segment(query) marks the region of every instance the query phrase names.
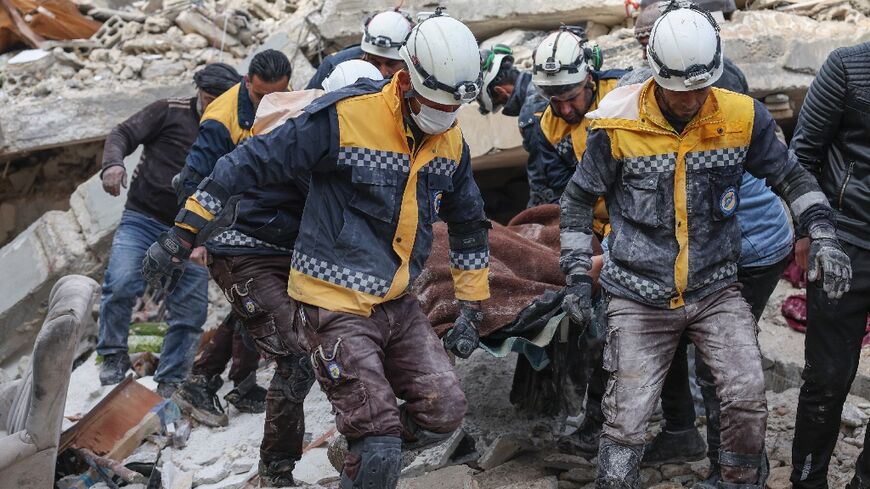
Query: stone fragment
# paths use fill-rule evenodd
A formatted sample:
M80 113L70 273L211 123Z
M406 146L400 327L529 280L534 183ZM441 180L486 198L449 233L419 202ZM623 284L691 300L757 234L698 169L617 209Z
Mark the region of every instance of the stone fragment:
M463 465L458 465L437 470L418 477L400 479L398 489L475 489L474 481L472 477L474 471L470 467Z
M181 41L181 45L185 51L204 48L208 46L208 40L204 37L196 33L191 33L187 34L184 34Z
M565 471L579 467L595 467L592 463L585 458L575 455L559 453L553 453L544 458L544 467Z
M144 61L140 57L134 56L126 56L123 62L124 66L129 68L135 73L139 73L142 69L144 65Z
M846 427L854 429L863 426L867 421L868 417L866 413L850 402L844 403L841 418L841 423Z
M597 468L593 467L577 467L570 470L559 475L559 480L564 480L581 483L591 482L595 480L597 472Z
M571 482L572 481L559 480L557 484L558 489L583 489L585 486L579 483Z
M230 474L230 468L228 460L226 458L222 458L217 461L198 470L193 476L193 485L198 486L206 484L213 484L227 478Z
M247 472L257 463L255 459L249 458L241 458L241 457L233 460L230 467L230 471L234 474L238 474Z
M175 20L176 25L186 34L192 33L196 33L201 35L207 39L212 46L223 46L224 49L238 57L244 56L245 54L243 47L238 39L228 33L227 34L210 20L199 12L192 10L186 10L178 15Z
M792 471L792 466L784 466L771 469L771 470L766 483L766 489L787 489L791 487L791 483L789 479Z
M132 39L123 43L123 52L127 54L140 54L144 53L151 54L156 54L167 53L180 47L177 44L159 35L149 34Z
M558 489L559 487L557 478L554 476L545 477L530 481L525 481L502 486L497 489Z
M99 43L106 48L111 48L122 40L122 28L128 23L119 16L113 16L105 21L97 31L97 32L92 35L90 39Z
M663 482L649 487L649 489L683 489L683 485L672 481L666 481L668 482Z
M662 475L659 471L653 468L642 468L640 474L642 487L648 487L652 485L660 482L663 480Z
M668 480L685 475L689 475L692 474L691 466L687 464L664 464L659 467L660 474L664 480Z
M166 32L172 25L171 21L165 17L159 16L151 16L146 19L143 26L145 31L151 33L157 34Z
M528 444L509 436L498 436L486 450L478 462L478 466L483 470L489 470L510 460L522 451Z
M142 70L141 75L143 79L151 79L163 77L170 77L177 76L185 72L186 68L183 63L169 60L158 60L149 64Z

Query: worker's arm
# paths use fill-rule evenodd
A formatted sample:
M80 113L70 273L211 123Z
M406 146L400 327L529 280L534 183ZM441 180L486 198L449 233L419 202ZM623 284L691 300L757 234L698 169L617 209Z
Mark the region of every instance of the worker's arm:
M489 298L489 253L488 232L491 226L485 215L483 199L473 176L468 147L465 143L459 165L452 176L452 191L446 191L442 194L439 217L447 223L449 239L450 257L450 267L453 278L456 298L462 301L481 301Z
M206 119L201 124L197 136L188 153L184 167L181 173L181 182L179 190L179 198L182 202L192 195L201 181L213 171L218 159L232 151L236 146L227 127L222 123L213 119Z
M799 116L794 136L791 142L791 148L795 153L799 163L818 177L821 173L821 168L826 157L827 150L840 128L846 100L846 79L839 52L835 50L829 56L810 86Z
M808 271L808 279L812 282L822 277L824 289L830 298L839 298L850 288L851 268L849 258L843 251L836 237L833 212L826 197L815 178L799 164L794 152L788 151L783 143L776 138L774 120L764 105L756 100L751 142L747 150L746 169L757 178L765 178L774 191L788 203L800 233L811 237Z
M616 178L616 165L613 159L609 136L604 129L597 129L590 132L582 163L577 166L561 197L560 232L561 247L560 256L560 267L566 276L567 288L562 307L575 323L583 324L591 320L592 308L591 300L593 281L591 274L593 270L594 238L593 230L594 208L599 196L604 194Z
M546 168L559 164L560 158L555 149L545 137L537 121L524 130L523 144L529 154L527 169L527 173L530 192L530 199L528 203L528 207L545 204L558 203L558 198L556 192L548 183Z
M324 110L313 115L305 114L288 121L272 132L247 139L233 150L218 160L211 174L200 183L177 216L175 229L180 238L191 243L202 228L224 210L224 205L231 196L240 194L250 188L283 182L308 182L309 171L328 171L335 168L335 156L338 144L333 145L332 128L334 111ZM200 237L198 241L202 241L207 237Z
M106 139L103 151L102 167L100 176L103 183L104 190L114 196L119 195L121 186L127 187L127 177L123 159L133 153L139 145L148 143L158 136L163 129L168 108L167 100L159 100L152 103L112 129Z

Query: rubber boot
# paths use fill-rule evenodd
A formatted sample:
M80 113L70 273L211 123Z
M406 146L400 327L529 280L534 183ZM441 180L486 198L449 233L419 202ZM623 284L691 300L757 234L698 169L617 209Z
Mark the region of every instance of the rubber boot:
M602 436L598 456L598 472L596 483L596 489L640 489L640 476L639 465L643 450L643 445L630 446L621 444Z
M292 473L295 467L295 461L286 459L267 462L261 460L258 467L258 471L261 487L295 487L296 485Z
M219 427L228 426L228 417L224 412L216 393L220 388L223 382L219 376L209 377L202 375L191 375L188 380L179 387L172 395L172 399L184 413L188 414L195 420L208 426Z
M253 372L241 382L231 391L224 396L224 399L235 407L241 412L250 413L264 413L266 409L266 398L267 390L256 384L256 373Z
M769 471L769 461L765 450L763 447L761 455L746 455L730 453L724 451L720 449L719 460L721 465L720 469L720 473L727 477L730 472L733 478L734 472L750 470L754 470L757 474L755 483L743 483L726 481L720 478L716 486L719 489L765 489Z
M396 489L401 469L401 448L402 442L400 437L377 436L375 437L366 437L350 442L350 448L341 474L340 489Z
M697 428L692 428L680 431L671 431L664 429L650 442L646 444L642 462L644 466L665 464L684 463L702 460L707 454L707 447Z

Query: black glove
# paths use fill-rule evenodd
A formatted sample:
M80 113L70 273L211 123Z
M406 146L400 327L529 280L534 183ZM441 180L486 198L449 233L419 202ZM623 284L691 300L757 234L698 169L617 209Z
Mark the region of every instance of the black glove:
M444 337L443 341L446 349L452 352L458 357L467 359L479 345L479 329L484 317L483 311L474 303L467 301L460 301L460 313L453 326Z
M157 241L150 246L146 253L142 263L142 273L147 282L156 290L164 290L168 293L174 289L183 272L185 264L191 253L190 245L183 242L179 239L174 230L170 230L161 234Z
M833 226L823 224L816 226L809 226L811 241L808 258L808 281L815 281L821 278L823 290L827 293L829 299L839 299L849 290L852 274L850 259L843 250L835 234Z
M562 303L562 308L572 321L580 325L587 324L592 318L592 279L587 275L583 274L581 275L572 275L568 277L568 285L565 296Z

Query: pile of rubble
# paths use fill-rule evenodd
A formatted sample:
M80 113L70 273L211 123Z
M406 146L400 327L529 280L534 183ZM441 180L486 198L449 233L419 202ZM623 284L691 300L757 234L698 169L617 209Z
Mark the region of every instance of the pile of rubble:
M237 66L272 33L281 22L292 16L298 6L291 0L213 0L202 2L192 2L185 0L134 2L120 10L97 6L98 2L79 3L80 10L88 16L103 22L98 31L87 40L46 41L41 48L22 52L5 60L1 89L9 96L31 95L40 97L72 90L104 87L112 90L150 80L169 79L191 79L192 72L206 63L221 61Z

